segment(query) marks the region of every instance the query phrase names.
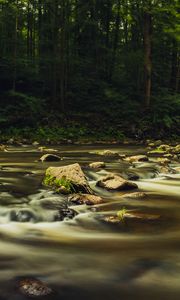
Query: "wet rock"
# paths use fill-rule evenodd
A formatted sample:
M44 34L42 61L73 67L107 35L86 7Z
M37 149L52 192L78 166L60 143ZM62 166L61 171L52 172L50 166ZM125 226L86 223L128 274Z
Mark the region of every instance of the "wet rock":
M164 158L173 159L174 157L174 155L170 153L165 154L163 156Z
M100 197L95 195L85 194L73 194L68 197L68 201L79 205L83 204L90 205L95 205L99 204L104 203L103 199Z
M147 223L159 220L160 219L160 215L148 214L136 212L128 213L127 212L122 215L124 216L113 215L115 216L106 216L102 219L107 223L115 224L119 224L131 222L131 221L137 223L135 222Z
M39 142L35 141L31 144L34 146L39 146Z
M133 180L134 181L139 180L140 177L138 177L140 176L134 173L127 173L127 176L128 180Z
M27 209L22 209L18 211L14 210L13 209L10 213L10 221L17 222L23 222L21 223L30 222L34 222L36 221L36 217L34 213L31 210Z
M42 147L44 146L40 147L37 149L41 152L44 152L49 153L58 152L58 150L44 147Z
M39 159L43 162L47 162L60 161L61 159L62 158L58 156L53 154L46 154L44 155Z
M109 150L106 150L98 152L98 154L108 157L113 157L118 158L119 157L119 153L114 151Z
M118 175L110 174L98 181L96 185L100 187L104 188L108 190L127 190L134 189L138 188L137 184L131 182L126 180Z
M156 149L151 151L150 152L149 150L147 154L153 156L161 156L165 154L167 154L167 152L163 150Z
M102 168L105 168L106 166L104 162L94 162L88 165L90 166L88 167L96 169Z
M1 152L5 151L6 152L7 151L7 147L6 146L1 144L0 147L0 151L3 151Z
M47 296L53 293L52 289L49 287L43 282L35 278L23 278L25 279L21 279L18 283L19 291L26 296L34 298L45 296Z
M60 221L72 219L78 214L75 210L68 208L64 208L60 210L55 214L54 219L54 221Z
M164 151L168 152L171 151L172 147L170 145L166 144L163 144L158 147L159 151Z
M171 168L168 166L164 166L166 165L162 166L157 166L157 169L159 173L168 174L174 174L177 172L172 168Z
M47 186L53 187L57 190L62 187L66 189L69 194L72 193L79 192L92 193L92 192L89 185L84 173L83 172L79 164L77 163L71 165L59 167L50 167L46 170L45 177L43 183Z
M148 143L148 147L153 148L155 147L155 143L151 142L152 143Z
M177 145L174 147L172 152L176 154L180 154L180 144L178 145Z
M162 143L162 141L160 140L156 140L155 142L154 140L154 145L157 147L161 145Z
M67 204L65 200L66 199L61 199L54 197L50 197L52 198L39 199L41 200L35 201L33 200L30 204L34 205L38 205L45 209L54 210L60 210L64 208L64 207L68 205Z
M169 164L171 161L167 158L159 158L158 157L157 162L163 165Z
M126 154L119 154L120 161L121 159L125 159L126 158Z
M123 195L123 198L127 198L130 199L128 198L133 199L143 199L147 197L147 194L143 192L133 192L135 193L131 193Z
M125 160L132 163L135 162L147 162L149 160L147 156L145 155L135 155L137 156L132 156L125 158Z

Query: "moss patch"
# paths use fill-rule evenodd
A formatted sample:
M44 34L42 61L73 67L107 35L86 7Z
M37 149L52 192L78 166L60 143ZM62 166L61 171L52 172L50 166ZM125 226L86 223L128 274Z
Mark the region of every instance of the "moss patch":
M43 179L43 184L46 186L52 187L57 191L55 192L60 192L62 187L63 188L68 192L66 193L74 193L75 191L75 189L73 185L70 180L69 180L65 177L60 178L62 179L56 179L58 178L51 176L53 175L46 174L44 180Z

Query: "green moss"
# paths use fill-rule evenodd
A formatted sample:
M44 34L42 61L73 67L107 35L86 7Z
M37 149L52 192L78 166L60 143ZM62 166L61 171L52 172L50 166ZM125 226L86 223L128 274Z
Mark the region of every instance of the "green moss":
M117 217L118 217L120 221L124 221L125 213L126 215L127 211L125 208L122 208L121 210L117 212Z
M43 181L43 183L45 186L49 186L55 188L55 189L58 193L59 188L63 187L68 191L66 192L71 193L75 192L75 189L73 185L70 180L66 179L68 178L63 177L60 179L58 179L47 173L46 173L45 177Z

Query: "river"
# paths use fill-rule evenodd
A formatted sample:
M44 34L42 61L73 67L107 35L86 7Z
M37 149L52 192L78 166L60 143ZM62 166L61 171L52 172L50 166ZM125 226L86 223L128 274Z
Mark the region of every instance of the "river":
M90 300L127 300L131 299L138 300L163 300L170 299L175 300L180 298L180 195L179 174L162 174L155 171L157 162L153 158L148 162L137 163L134 168L127 163L115 158L101 158L96 154L97 150L108 149L117 151L121 154L142 154L146 151L142 146L92 145L70 145L55 147L63 160L59 162L47 163L38 162L41 154L34 146L9 147L9 152L0 152L0 267L0 300L26 300L25 296L20 294L16 286L17 278L29 276L37 278L47 283L56 293L51 296L51 300L79 300L83 299ZM74 219L61 222L54 222L54 210L46 209L40 205L42 200L49 200L62 197L62 203L65 197L55 194L42 185L43 176L47 167L52 166L68 165L77 161L83 168L92 188L105 199L105 203L94 207L84 205L72 207L79 213ZM108 171L122 174L133 173L139 175L139 180L135 181L138 185L140 191L147 192L148 197L144 199L126 199L121 197L126 192L108 192L95 186L96 180ZM156 222L119 227L102 221L102 217L115 212L123 208L131 212L138 212L161 215L160 219ZM19 209L32 212L32 222L14 222L14 215ZM106 170L97 172L88 168L88 163L105 159L107 166ZM179 162L173 162L170 166L174 169L180 167Z

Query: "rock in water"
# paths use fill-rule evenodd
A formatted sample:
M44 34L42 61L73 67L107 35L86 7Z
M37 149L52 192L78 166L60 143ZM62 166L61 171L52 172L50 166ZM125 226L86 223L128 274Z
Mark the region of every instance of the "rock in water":
M23 279L18 282L19 290L21 293L29 297L34 297L32 298L38 297L47 296L51 294L53 292L51 288L46 285L46 284L39 280L34 278L25 279L27 278Z
M73 203L81 205L82 204L91 205L95 205L100 204L104 202L102 198L98 196L94 195L86 194L73 194L68 197L68 201Z
M145 155L139 155L135 156L132 156L125 158L125 160L132 163L133 162L145 162L149 160L147 156Z
M60 161L61 159L62 158L57 155L51 154L46 154L44 155L39 159L43 162L46 162L47 160L47 162Z
M50 167L46 170L45 177L43 183L47 186L49 186L55 188L58 193L58 189L61 193L62 188L67 190L65 191L70 194L70 193L79 192L92 193L91 189L83 172L79 164L77 163L71 165L59 167Z
M96 185L100 187L104 188L108 190L127 190L134 189L138 188L137 184L131 182L126 180L118 175L111 174L104 177L100 180L98 181Z
M94 162L88 165L90 166L88 167L96 169L102 168L106 168L104 167L106 166L104 162Z
M146 198L147 196L147 194L143 192L133 192L135 193L125 194L121 197L125 198L132 199L137 199L137 200Z
M55 214L54 219L54 221L60 221L73 219L74 217L78 215L78 214L75 210L68 208L64 208L60 210Z

